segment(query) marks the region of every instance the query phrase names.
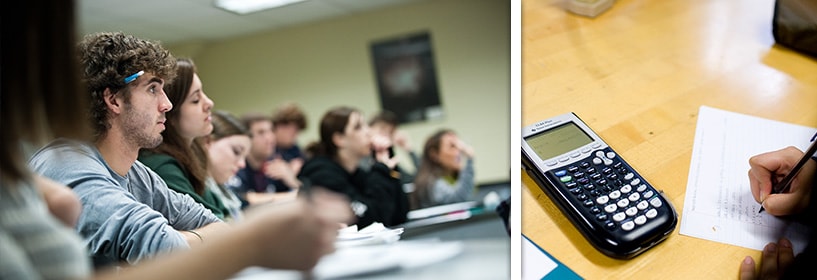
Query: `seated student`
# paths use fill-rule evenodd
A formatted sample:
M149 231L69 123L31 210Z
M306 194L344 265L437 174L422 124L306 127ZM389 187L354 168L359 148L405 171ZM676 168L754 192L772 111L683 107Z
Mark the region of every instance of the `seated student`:
M235 178L237 171L245 166L245 161L251 145L249 133L238 118L226 111L214 111L212 115L213 130L211 134L197 139L202 146L206 147L209 164L209 176L205 183L210 191L218 197L229 212L229 217L233 220L240 220L242 216L242 202L234 193L225 186L228 181Z
M391 156L395 155L394 147L396 146L407 152L410 157L413 164L413 169L416 171L419 167L420 162L419 158L410 145L407 136L402 131L398 131L399 121L397 115L390 111L381 111L369 120L369 125L375 135L380 135L391 141L392 145L388 148ZM415 174L404 168L398 164L395 169L400 173L400 180L402 184L408 184L413 183Z
M352 209L358 219L356 224L360 229L376 222L389 226L400 224L407 220L408 202L399 180L399 174L393 170L397 160L389 157L387 146L373 146L372 136L364 119L360 112L353 108L341 106L333 108L324 114L320 122L320 140L307 148L308 158L298 176L305 182L303 187L320 186L344 194L351 200ZM370 171L360 168L359 162L371 154L373 148L376 152L376 163L372 165Z
M270 164L281 164L281 168L288 168L284 170L278 172L286 172L296 174L299 172L306 158L304 154L297 143L298 137L303 130L307 127L306 117L300 108L294 103L285 103L276 109L272 116L273 128L273 133L275 136L274 152Z
M814 229L817 222L814 215L817 211L817 190L817 154L813 154L795 177L788 192L775 194L771 194L773 180L785 177L800 158L804 157L804 152L794 147L787 147L779 150L762 153L749 158L750 169L748 173L751 192L756 201L760 203L768 214L781 217L802 218L804 223L810 227L811 231L808 242L802 252L795 256L792 242L784 237L777 242L768 243L764 248L758 266L750 255L741 260L739 271L739 279L798 279L807 278L817 260L817 233ZM817 134L811 140L817 142Z
M81 200L83 210L76 226L96 265L110 265L123 261L131 264L160 253L201 243L201 239L227 226L208 210L189 197L173 192L158 175L136 160L140 148L154 148L162 142L161 132L165 129L165 114L173 107L162 89L164 81L175 78L175 58L158 44L120 33L97 33L85 36L79 47L80 59L93 107L91 111L95 139L91 142L81 142L63 139L53 141L34 154L29 161L30 167L36 172L61 184L71 187Z
M161 177L170 189L179 193L188 195L221 219L229 218L229 211L218 197L204 184L208 177L206 153L194 140L198 137L209 135L213 129L211 111L215 103L205 93L193 60L181 58L176 61L176 79L164 85L164 90L174 107L166 114L165 129L162 133L162 143L154 148L143 148L139 153L138 160Z
M441 129L426 140L422 154L422 161L414 182L415 189L411 196L413 209L473 200L474 186L473 153L472 148L459 139L453 130Z
M347 202L335 195L319 192L313 193L309 201L300 199L289 204L260 208L245 220L224 230L223 234L189 250L184 250L143 262L127 269L93 271L87 248L70 224L78 218L65 212L53 213L48 210L79 208L80 200L65 186L35 174L26 164L27 152L25 145L38 146L54 137L90 138L89 112L92 97L80 84L80 73L73 50L76 31L74 27L75 1L32 0L21 3L2 2L2 10L20 14L19 26L3 25L2 69L17 69L0 75L0 114L3 130L0 146L0 255L0 279L215 279L226 279L248 266L261 266L277 269L310 270L323 255L332 251L338 224L352 217ZM127 235L134 227L115 229ZM157 201L161 201L161 189L157 188ZM101 215L97 210L87 208L82 212L96 212ZM125 243L108 243L108 246L119 246ZM124 214L119 211L110 211L111 215ZM132 209L134 214L149 212ZM49 42L47 49L42 47L42 42ZM114 189L115 180L107 183ZM134 90L131 94L145 94ZM173 238L168 235L156 239Z
M229 188L235 192L242 200L244 207L266 203L286 201L294 199L301 184L295 173L289 172L277 173L277 165L269 161L273 154L275 143L275 136L273 132L271 119L266 115L254 113L247 113L242 118L243 125L249 130L251 137L251 148L246 160L246 166L237 172L237 180L231 182Z

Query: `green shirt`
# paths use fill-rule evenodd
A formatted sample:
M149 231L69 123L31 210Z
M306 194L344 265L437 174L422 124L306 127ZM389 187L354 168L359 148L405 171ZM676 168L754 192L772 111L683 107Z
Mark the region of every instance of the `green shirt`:
M170 189L182 194L187 194L206 208L212 211L212 213L222 220L229 216L229 211L220 199L210 189L205 187L203 195L196 193L188 177L188 173L176 159L166 154L158 154L142 151L139 155L138 160L158 174L166 183Z

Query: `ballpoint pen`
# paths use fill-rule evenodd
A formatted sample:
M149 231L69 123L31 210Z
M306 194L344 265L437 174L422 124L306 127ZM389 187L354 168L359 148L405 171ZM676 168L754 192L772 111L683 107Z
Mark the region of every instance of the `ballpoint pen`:
M805 164L817 151L817 141L813 141L811 145L805 153L804 155L793 168L784 178L784 179L774 184L773 185L772 190L770 194L776 194L786 192L790 189L793 179L800 171ZM765 199L761 203L761 207L758 213L765 211L762 205Z

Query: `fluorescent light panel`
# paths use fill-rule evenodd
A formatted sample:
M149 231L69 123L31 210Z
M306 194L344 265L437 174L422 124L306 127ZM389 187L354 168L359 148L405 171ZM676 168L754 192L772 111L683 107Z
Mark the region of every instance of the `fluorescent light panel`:
M274 8L299 2L306 1L304 0L215 0L215 6L239 14L246 14L268 9Z

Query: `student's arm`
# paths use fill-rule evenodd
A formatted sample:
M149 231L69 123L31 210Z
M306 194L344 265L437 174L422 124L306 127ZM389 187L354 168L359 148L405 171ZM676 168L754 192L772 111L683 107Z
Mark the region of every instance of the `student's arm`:
M233 227L217 234L198 247L153 259L128 269L119 271L107 271L97 275L96 279L227 279L244 268L251 266L261 266L274 269L283 269L307 271L316 265L321 256L334 251L334 242L337 235L338 224L350 222L351 214L347 201L338 195L316 190L312 194L310 200L300 199L289 203L269 205L253 209L247 213L247 218Z
M41 176L34 175L35 185L43 197L48 207L50 213L68 227L73 228L77 222L82 209L82 206L78 198L71 189L63 185Z

